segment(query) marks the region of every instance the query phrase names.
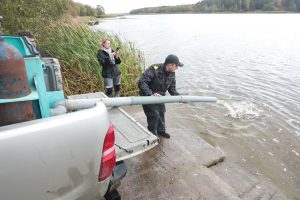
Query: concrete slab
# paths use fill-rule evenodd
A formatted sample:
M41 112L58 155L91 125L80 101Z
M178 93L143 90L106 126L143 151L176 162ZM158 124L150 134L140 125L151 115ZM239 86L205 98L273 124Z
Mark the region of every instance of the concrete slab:
M170 155L163 150L165 146L161 145L149 151L144 154L130 159L125 162L128 167L128 172L126 176L122 181L119 191L122 195L122 199L178 199L216 199L220 200L225 199L239 199L237 194L231 186L230 186L221 179L211 170L205 167L204 167L194 160L190 160L189 156L170 157ZM177 154L180 150L176 150Z
M226 165L226 162L219 165L216 165L210 168L212 170L217 174L225 181L235 189L239 196L242 196L259 184L259 180L248 172L248 171L243 170L239 165L233 163L227 164Z
M210 168L212 170L221 178L233 188L238 194L241 199L249 200L258 199L279 199L283 200L287 199L284 194L270 182L266 180L262 180L262 179L252 174L248 171L244 169L239 165L234 163L225 162L219 165L214 166Z
M252 200L256 199L265 200L285 200L287 199L285 195L282 193L269 182L268 181L264 181L257 184L258 185L253 185L253 187L251 189L241 196L241 199L246 200Z

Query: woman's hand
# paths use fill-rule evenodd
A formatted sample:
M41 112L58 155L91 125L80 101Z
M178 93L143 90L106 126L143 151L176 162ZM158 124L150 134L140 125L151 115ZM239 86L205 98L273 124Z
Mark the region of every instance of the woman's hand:
M119 57L119 53L118 52L114 52L112 53L114 57L118 58Z

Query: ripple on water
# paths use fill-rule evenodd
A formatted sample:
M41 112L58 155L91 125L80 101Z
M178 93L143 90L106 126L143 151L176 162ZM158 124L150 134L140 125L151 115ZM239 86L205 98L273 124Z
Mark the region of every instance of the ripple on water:
M227 108L226 116L230 117L234 119L251 120L253 120L258 119L263 110L259 109L251 102L250 101L234 102L231 103L220 100L219 102L218 100L218 104L222 105Z

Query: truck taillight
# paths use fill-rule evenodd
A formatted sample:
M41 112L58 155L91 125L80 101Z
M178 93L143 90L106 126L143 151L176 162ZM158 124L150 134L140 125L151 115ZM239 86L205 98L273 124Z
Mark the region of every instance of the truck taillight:
M104 141L102 155L101 161L101 165L99 173L98 181L102 181L109 177L112 173L113 169L115 166L116 158L116 154L114 145L115 141L115 136L114 129L112 124L110 124Z

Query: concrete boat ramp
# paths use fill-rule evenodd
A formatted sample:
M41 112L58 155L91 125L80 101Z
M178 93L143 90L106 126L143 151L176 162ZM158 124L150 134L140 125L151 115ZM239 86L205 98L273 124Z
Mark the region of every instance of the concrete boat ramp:
M180 123L180 115L170 108L166 115L167 119L168 131L171 135L170 139L161 138L161 143L156 147L140 155L125 161L128 168L128 173L123 180L119 190L124 200L145 199L214 199L218 200L227 199L276 199L280 200L287 199L285 195L278 190L272 183L253 174L244 169L237 163L232 163L226 160L226 155L222 150L211 145L201 138L189 128ZM124 109L145 127L146 125L146 120L141 108L141 106L131 106Z

